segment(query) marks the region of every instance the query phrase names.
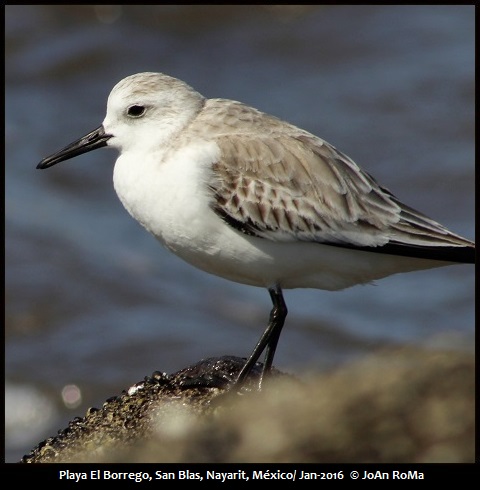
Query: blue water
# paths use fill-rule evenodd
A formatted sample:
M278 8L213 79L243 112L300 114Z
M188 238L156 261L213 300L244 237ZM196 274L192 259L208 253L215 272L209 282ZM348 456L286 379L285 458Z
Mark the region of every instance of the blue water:
M231 283L196 270L164 250L124 211L111 184L115 151L100 150L41 172L34 168L40 159L97 127L103 121L107 96L115 83L125 76L140 71L160 71L183 79L206 96L238 99L311 131L340 148L400 198L463 236L474 238L474 6L327 6L323 7L201 6L7 6L6 11L6 404L6 461L15 461L75 417L156 370L172 373L210 355L248 355L265 327L271 304L267 291ZM462 265L431 271L394 276L376 284L334 293L312 290L286 291L289 314L275 359L276 367L299 375L306 370L324 370L366 355L385 344L404 343L459 349L472 348L474 336L474 267ZM76 384L83 398L75 408L67 408L61 397L63 387Z

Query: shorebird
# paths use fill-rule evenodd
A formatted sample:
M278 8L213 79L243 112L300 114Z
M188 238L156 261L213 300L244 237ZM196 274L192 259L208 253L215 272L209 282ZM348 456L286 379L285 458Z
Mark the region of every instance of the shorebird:
M277 345L287 314L282 290L290 288L316 288L326 290L339 290L399 273L475 261L475 244L403 203L346 155L322 139L300 128L237 101L205 98L183 81L160 73L147 72L133 75L121 80L109 94L106 116L101 126L40 162L36 168L45 169L63 161L101 147L113 147L120 153L114 167L113 182L119 198L128 212L173 253L202 270L239 283L267 288L273 304L267 326L233 384L240 387L264 352L261 382L271 369Z

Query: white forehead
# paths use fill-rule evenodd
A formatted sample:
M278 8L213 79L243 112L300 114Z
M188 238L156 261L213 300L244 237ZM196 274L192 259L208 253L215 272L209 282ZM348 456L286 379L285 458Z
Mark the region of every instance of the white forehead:
M190 99L197 99L203 97L184 82L175 78L160 73L146 72L132 75L125 78L115 85L110 94L108 100L108 106L112 108L124 107L133 103L152 103L169 101L170 103L175 102L181 104Z

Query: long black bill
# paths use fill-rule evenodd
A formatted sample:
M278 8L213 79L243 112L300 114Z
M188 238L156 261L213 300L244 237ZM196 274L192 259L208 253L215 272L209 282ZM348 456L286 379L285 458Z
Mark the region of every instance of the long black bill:
M50 156L45 158L37 165L36 169L46 169L58 163L90 151L106 146L108 141L112 136L105 133L103 126L101 126L57 152Z

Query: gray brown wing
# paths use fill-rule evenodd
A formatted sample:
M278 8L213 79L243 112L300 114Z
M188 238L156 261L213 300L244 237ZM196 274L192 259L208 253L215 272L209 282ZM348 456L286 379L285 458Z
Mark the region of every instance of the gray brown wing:
M370 175L363 171L347 156L321 139L288 125L293 130L287 135L283 132L257 135L245 134L218 136L216 140L222 155L213 166L215 181L212 187L214 194L212 209L228 223L245 233L277 241L291 241L300 240L359 248L379 247L392 253L399 253L403 250L408 255L425 247L445 249L451 247L473 247L473 243L449 231L438 223L402 203L386 189L378 184Z

